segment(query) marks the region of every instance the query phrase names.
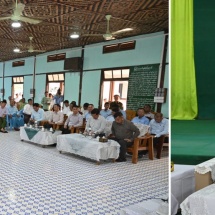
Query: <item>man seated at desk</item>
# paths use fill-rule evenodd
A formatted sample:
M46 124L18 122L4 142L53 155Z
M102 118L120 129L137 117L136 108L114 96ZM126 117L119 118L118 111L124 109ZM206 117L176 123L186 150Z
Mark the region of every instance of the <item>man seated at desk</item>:
M83 117L79 112L79 107L77 106L73 106L72 109L72 114L70 114L64 124L64 128L62 132L64 134L65 134L72 133L70 132L72 128L76 128L83 125Z
M49 121L48 122L50 126L57 125L63 125L64 118L64 114L60 111L60 106L59 104L55 104L54 106L54 110L51 114L51 117Z
M149 120L154 119L154 115L151 111L151 106L149 104L145 104L143 108L145 113L145 115L144 113L145 117L147 117Z
M111 116L111 112L113 112L109 109L110 105L109 102L105 102L104 107L105 108L100 111L100 115L104 117L105 118L107 118L110 114Z
M32 125L36 120L39 125L41 121L44 120L44 110L40 108L38 103L34 103L33 106L33 110L31 115L30 122Z
M24 125L24 121L23 118L20 117L18 109L16 108L14 99L11 99L10 101L10 105L11 106L7 107L7 112L8 116L7 114L8 118L7 119L11 125L12 128L13 126L15 131L19 131L20 130L19 127Z
M4 101L0 102L0 132L5 133L9 133L5 130L6 122L7 109L6 106L7 102L6 100L2 100Z
M126 160L126 153L127 147L132 146L134 142L134 139L138 137L140 133L139 129L131 122L123 118L123 116L121 112L118 112L114 114L115 121L113 122L111 130L112 130L112 134L110 135L110 139L112 139L116 141L120 144L120 151L119 158L115 161L118 162L125 162Z
M163 114L161 113L156 113L154 117L155 118L151 120L149 125L150 127L150 132L153 136L154 134L153 141L154 146L156 146L157 150L157 154L156 158L160 159L161 152L163 144L164 139L163 135L169 134L168 133L169 127L168 125L169 123L167 119L165 118L163 118Z
M87 123L88 120L91 116L91 112L94 108L94 105L93 104L89 104L88 107L88 111L84 116L84 117Z
M131 122L139 124L142 124L149 125L149 119L148 118L144 116L144 109L142 108L138 108L137 113L138 116L133 118L131 121Z
M98 114L100 113L99 109L95 108L91 111L91 118L90 116L87 122L85 130L86 132L90 131L91 128L91 133L94 133L96 137L97 136L101 136L101 137L105 135L104 132L106 125L106 121L104 117Z

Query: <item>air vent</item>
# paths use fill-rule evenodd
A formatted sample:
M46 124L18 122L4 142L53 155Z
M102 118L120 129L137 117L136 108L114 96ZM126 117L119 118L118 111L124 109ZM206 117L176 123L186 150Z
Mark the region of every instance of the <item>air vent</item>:
M22 61L16 61L12 62L12 67L24 66L25 65L25 61L24 60Z
M127 41L129 42L117 43L119 44L114 44L103 46L103 54L105 53L109 53L121 51L136 49L135 48L136 41Z
M47 57L47 62L51 62L56 61L65 60L66 56L66 53L59 53L61 54L49 55Z

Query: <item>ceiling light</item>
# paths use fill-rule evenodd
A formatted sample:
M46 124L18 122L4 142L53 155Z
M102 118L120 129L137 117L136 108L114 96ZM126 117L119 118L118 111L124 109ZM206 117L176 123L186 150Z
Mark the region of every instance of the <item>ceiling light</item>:
M13 21L15 22L12 22L11 26L15 28L17 28L21 27L21 23L17 21Z
M70 38L75 39L79 38L79 34L76 32L72 32L74 33L70 34Z
M19 48L15 48L13 51L17 53L21 51L20 50Z

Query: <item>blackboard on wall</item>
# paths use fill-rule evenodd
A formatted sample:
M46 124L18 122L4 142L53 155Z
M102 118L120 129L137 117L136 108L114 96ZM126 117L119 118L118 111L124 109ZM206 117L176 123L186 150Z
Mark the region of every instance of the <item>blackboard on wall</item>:
M136 110L140 107L142 107L146 104L150 104L152 108L153 111L155 106L154 99L155 91L157 87L157 85L159 69L160 64L148 64L150 65L145 65L130 67L130 71L128 87L127 105L127 109L132 110Z

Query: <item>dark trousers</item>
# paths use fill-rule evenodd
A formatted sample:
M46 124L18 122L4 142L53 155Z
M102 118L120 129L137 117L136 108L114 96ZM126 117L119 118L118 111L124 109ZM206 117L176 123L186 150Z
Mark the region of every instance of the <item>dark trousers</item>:
M162 136L158 137L155 138L154 136L153 140L153 144L156 149L157 153L156 158L160 159L161 158L161 154L164 141L165 137L163 134Z
M29 123L29 122L31 115L30 115L23 113L24 117L24 122L25 124Z
M109 138L116 141L119 143L120 147L119 159L126 159L126 155L127 147L129 147L133 145L133 142L127 142L124 140L120 140L116 138Z

